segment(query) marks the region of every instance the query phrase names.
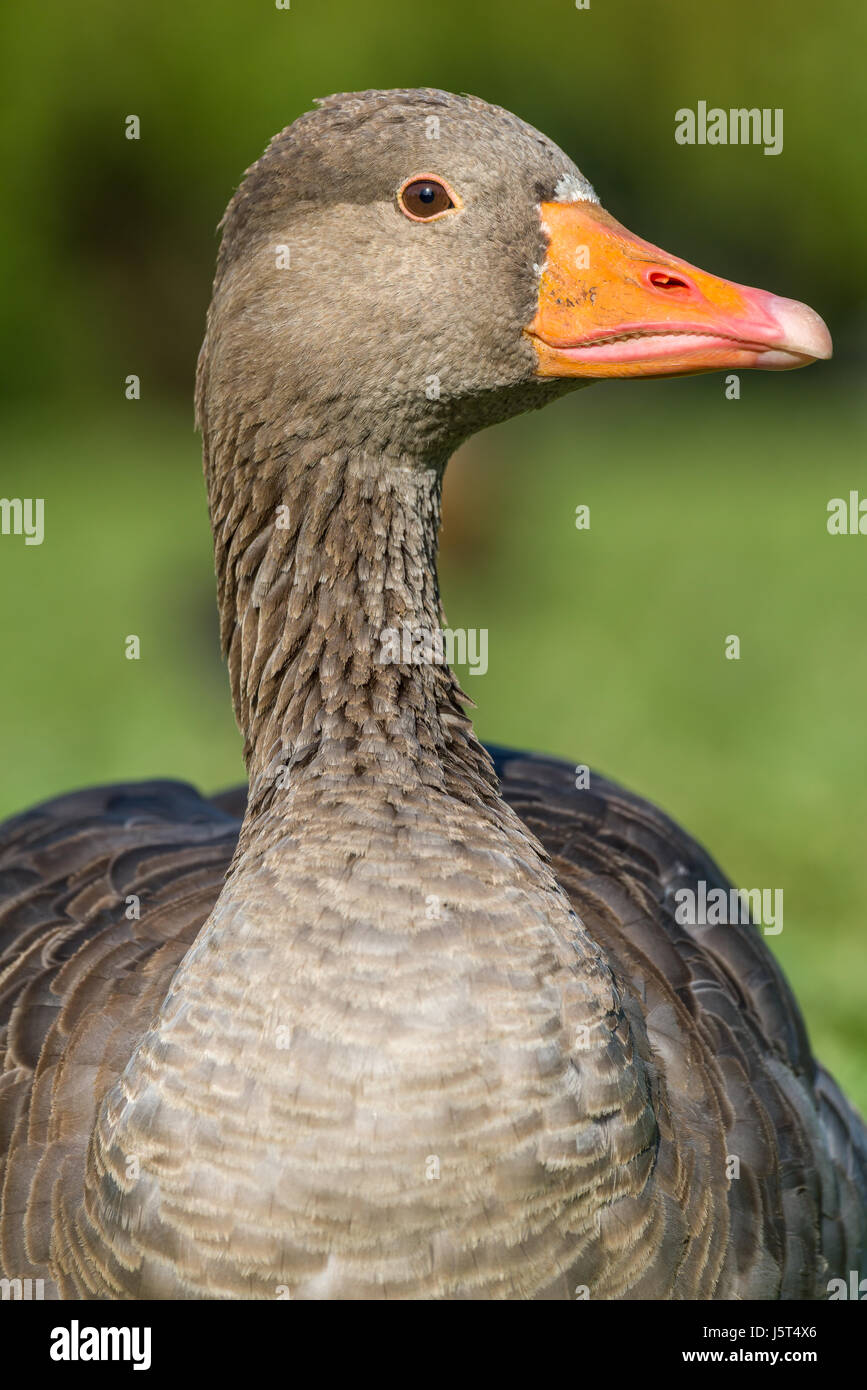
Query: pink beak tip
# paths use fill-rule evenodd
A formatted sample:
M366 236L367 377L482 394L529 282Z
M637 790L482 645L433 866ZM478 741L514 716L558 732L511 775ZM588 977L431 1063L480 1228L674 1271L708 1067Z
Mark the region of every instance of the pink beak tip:
M788 360L793 355L811 360L826 360L831 358L833 351L831 335L823 319L810 307L800 302L774 295L768 295L765 305L766 311L780 329L781 341L773 346ZM766 356L773 357L777 354L772 352ZM795 365L789 360L787 365Z

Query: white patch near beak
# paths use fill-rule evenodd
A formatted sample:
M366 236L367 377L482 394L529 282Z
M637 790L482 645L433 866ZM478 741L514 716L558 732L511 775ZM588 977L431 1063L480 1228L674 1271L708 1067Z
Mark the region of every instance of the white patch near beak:
M579 172L567 172L561 176L554 190L553 201L566 203L577 202L587 202L599 204L600 200L591 184Z

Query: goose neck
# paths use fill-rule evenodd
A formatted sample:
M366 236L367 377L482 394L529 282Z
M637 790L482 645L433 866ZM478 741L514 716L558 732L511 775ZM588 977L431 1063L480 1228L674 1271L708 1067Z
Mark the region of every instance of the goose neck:
M473 733L461 689L445 659L436 559L444 459L415 459L297 443L262 460L253 453L222 474L212 471L210 497L219 583L222 637L228 660L236 715L244 736L250 784L250 817L269 811L298 782L324 778L331 786L367 780L384 789L425 787L462 796L495 793L496 781L489 757Z

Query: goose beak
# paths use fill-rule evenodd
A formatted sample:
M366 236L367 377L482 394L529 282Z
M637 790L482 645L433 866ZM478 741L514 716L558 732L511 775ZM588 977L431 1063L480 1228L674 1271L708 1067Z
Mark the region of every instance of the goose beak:
M537 312L527 330L538 357L537 375L544 377L651 377L751 368L782 371L832 356L832 342L824 321L805 304L715 277L634 236L595 203L542 203L542 225L548 237L547 257L541 272Z

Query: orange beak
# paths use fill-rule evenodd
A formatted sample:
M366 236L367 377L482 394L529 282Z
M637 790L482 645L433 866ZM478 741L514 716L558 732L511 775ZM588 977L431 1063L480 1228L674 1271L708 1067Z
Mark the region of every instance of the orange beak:
M822 319L806 305L713 276L636 237L594 203L542 203L542 225L549 238L546 261L541 273L537 314L526 330L538 354L538 375L546 377L652 377L749 368L783 370L832 356L831 338Z

